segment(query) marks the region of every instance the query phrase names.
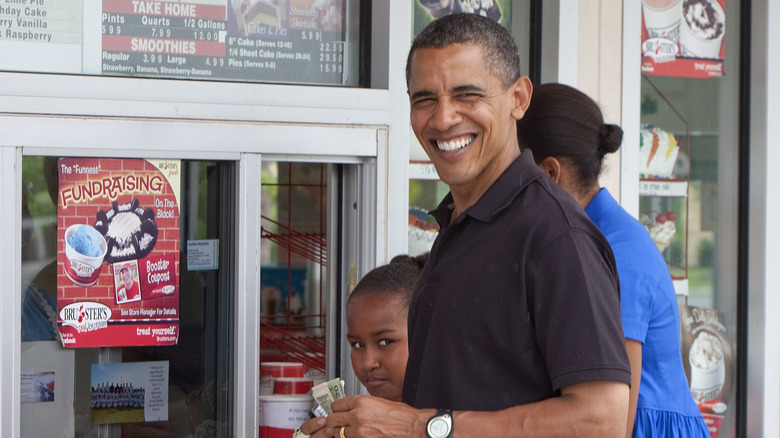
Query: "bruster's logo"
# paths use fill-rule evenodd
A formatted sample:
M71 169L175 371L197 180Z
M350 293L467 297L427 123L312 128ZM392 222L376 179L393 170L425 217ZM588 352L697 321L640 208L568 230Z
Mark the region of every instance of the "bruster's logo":
M110 308L103 304L95 302L77 302L68 305L61 309L59 315L64 326L70 326L75 328L79 332L87 332L100 329L107 327L107 322L111 317L112 313Z

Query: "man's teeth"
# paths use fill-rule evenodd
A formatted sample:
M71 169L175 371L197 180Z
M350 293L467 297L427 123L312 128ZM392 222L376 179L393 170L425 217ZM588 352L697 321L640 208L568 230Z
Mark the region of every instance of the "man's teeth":
M440 150L445 151L454 151L459 149L469 144L473 139L473 137L465 137L460 139L449 141L437 141L437 145Z

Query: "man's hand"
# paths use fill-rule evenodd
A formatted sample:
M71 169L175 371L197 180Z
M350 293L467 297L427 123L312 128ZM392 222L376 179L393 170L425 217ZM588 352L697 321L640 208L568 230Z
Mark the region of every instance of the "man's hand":
M417 410L401 402L391 401L377 397L358 395L337 400L332 404L333 413L327 417L328 428L332 430L333 436L340 437L340 428L345 425L344 436L351 438L369 437L374 438L404 437L406 438L425 437L425 429L428 419L436 413L434 409Z

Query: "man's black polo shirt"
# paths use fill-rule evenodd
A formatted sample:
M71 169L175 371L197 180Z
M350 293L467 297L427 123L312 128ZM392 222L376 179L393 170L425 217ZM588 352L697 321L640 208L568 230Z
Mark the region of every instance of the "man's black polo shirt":
M417 408L447 408L465 410L496 410L537 401L558 395L561 388L582 382L602 380L630 383L630 372L620 320L619 289L613 255L607 241L578 204L535 165L530 151L524 151L474 205L449 224L453 205L449 194L433 213L442 228L419 280L409 311L409 356L402 400Z

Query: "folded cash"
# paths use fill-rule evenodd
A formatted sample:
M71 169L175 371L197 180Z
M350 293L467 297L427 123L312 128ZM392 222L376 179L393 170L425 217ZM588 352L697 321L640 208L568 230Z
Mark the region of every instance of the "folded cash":
M336 400L345 397L344 387L345 381L339 378L334 378L334 379L321 383L313 387L309 392L309 393L315 400L321 409L315 411L315 415L324 414L318 416L326 416L332 412L331 405Z
M292 438L309 438L310 436L303 433L300 428L295 429Z

